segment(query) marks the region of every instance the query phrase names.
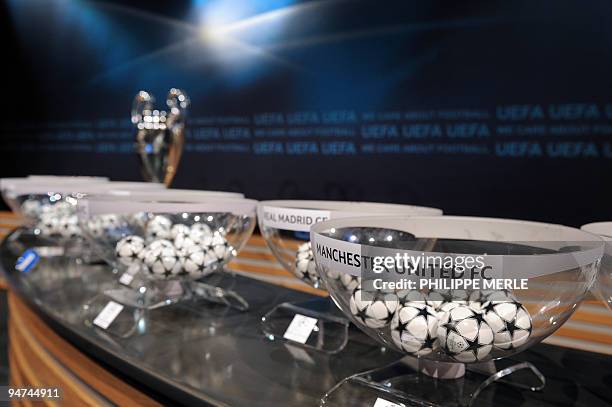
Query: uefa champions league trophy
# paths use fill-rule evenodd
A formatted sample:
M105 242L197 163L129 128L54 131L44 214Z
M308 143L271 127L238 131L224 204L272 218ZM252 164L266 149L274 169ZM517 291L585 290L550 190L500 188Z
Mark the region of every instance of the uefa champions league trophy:
M186 94L181 89L171 88L167 96L166 102L169 111L157 110L153 108L155 100L151 94L145 91L140 91L136 96L132 106L131 119L137 130L135 148L140 160L141 170L145 181L163 183L168 187L175 176L180 159L184 143L185 120L190 101Z

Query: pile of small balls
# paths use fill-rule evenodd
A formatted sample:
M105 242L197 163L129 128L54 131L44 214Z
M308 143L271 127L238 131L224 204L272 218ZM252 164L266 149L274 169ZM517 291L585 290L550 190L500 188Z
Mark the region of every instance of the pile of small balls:
M32 219L36 219L35 229L40 236L49 237L71 239L81 237L82 233L78 223L78 218L76 214L75 206L65 201L59 201L54 204L44 204L36 199L25 199L21 205L22 214L26 217Z
M293 270L295 275L302 280L312 285L317 286L320 284L320 279L317 272L314 260L314 256L312 251L310 242L305 242L299 246L297 252Z
M506 291L487 291L479 290L469 293L460 290L432 291L426 294L416 291L397 291L389 294L379 291L366 293L362 299L361 278L359 277L327 270L328 276L332 279L340 281L344 289L352 293L349 304L350 311L358 322L369 328L379 329L389 326L392 341L406 353L417 356L424 356L436 351L441 350L453 359L463 363L482 361L495 348L499 350L510 350L522 346L530 337L532 330L532 319L525 307ZM299 246L296 256L294 271L297 277L312 284L318 284L320 280L316 269L310 241Z
M432 291L426 294L415 290L398 291L391 293L362 291L360 278L343 273L338 279L344 287L352 292L349 303L350 310L356 321L368 328L381 329L388 327L391 338L398 348L413 356L424 356L440 350L457 362L466 363L481 361L493 350L509 351L519 347L526 343L532 332L532 319L525 307L507 291L487 291L479 290L468 293L460 290L446 291Z
M145 228L145 238L134 235L127 236L118 241L115 248L115 253L119 262L128 267L136 265L141 266L154 276L161 278L169 278L181 275L187 275L198 277L208 274L216 269L235 253L233 248L229 244L222 231L213 231L206 223L195 223L190 226L178 223L174 224L168 217L157 215L147 222Z

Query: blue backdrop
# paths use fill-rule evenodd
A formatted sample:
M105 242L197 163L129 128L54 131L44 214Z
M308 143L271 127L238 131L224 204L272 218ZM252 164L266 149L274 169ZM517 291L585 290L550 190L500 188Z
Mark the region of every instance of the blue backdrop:
M485 1L460 3L404 1L176 1L157 4L143 1L104 2L11 0L5 3L2 18L5 52L10 64L2 110L2 176L32 173L75 173L108 175L116 179L140 179L128 111L133 97L139 89L149 90L161 101L170 87L182 87L192 99L186 150L175 181L177 187L239 190L254 198L312 198L403 202L435 206L453 214L512 217L576 224L611 218L607 189L612 168L612 75L612 10L609 1Z

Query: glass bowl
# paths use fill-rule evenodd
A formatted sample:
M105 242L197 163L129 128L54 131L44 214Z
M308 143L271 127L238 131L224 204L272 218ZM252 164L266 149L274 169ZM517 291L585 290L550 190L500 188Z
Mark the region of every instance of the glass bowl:
M0 179L0 192L4 201L15 214L21 214L21 209L14 188L23 187L27 185L35 185L48 187L51 185L65 185L69 182L71 185L78 184L82 184L103 183L108 182L108 179L103 177L65 176L39 176L32 176L17 178L4 178Z
M200 198L199 202L178 202L117 200L106 197L91 197L81 200L78 205L79 219L87 240L98 255L113 267L113 271L121 275L120 283L126 273L136 279L134 284L125 284L146 295L141 298L133 292L123 292L115 296L120 302L139 307L150 308L187 298L197 290L191 282L224 270L224 266L236 256L251 235L255 226L256 200L221 198L216 197ZM211 286L198 286L204 290L203 296L218 302L227 303L230 296L243 305L243 299L233 293L228 294Z
M150 192L164 189L163 184L156 184L140 182L93 182L74 181L58 183L38 183L28 183L16 185L11 189L11 193L16 197L16 204L19 208L20 213L24 219L24 224L30 227L32 234L55 241L68 241L81 238L81 231L76 212L76 204L82 198L92 194L108 193L114 191L146 191Z
M468 217L395 217L348 218L321 222L311 227L311 239L316 266L332 298L347 317L364 332L385 346L402 353L426 360L459 364L482 362L507 357L530 347L552 334L572 315L589 290L597 273L604 248L604 241L597 236L574 228L534 222Z
M297 200L275 200L273 201L261 201L258 206L258 221L260 231L272 253L283 267L302 281L316 288L322 288L322 282L316 271L310 243L310 227L315 223L324 220L360 216L394 215L399 216L431 216L442 215L442 211L434 208L408 205L366 202L356 202ZM354 236L355 242L363 236Z
M597 222L584 225L580 228L586 231L601 236L604 240L606 244L605 249L605 253L603 257L601 267L596 282L595 282L592 290L599 299L603 301L606 306L612 311L612 222Z

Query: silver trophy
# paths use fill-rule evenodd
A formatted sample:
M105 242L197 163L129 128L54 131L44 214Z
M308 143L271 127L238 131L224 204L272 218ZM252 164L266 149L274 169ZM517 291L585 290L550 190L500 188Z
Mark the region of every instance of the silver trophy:
M170 185L176 173L183 149L184 141L185 120L190 101L186 94L181 89L171 88L167 96L166 103L169 109L168 111L154 109L155 98L147 91L140 91L136 96L133 103L131 115L132 122L136 128L136 140L135 147L140 160L141 170L145 181L163 183L167 186Z

